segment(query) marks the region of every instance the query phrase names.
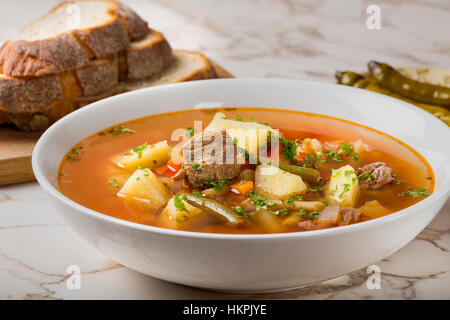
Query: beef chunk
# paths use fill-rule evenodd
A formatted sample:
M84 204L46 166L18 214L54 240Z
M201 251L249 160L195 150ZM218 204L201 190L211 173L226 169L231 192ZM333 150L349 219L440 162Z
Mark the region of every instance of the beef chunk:
M326 226L317 224L312 220L303 220L299 222L298 222L297 226L301 229L305 231L316 230L326 228Z
M182 151L184 170L186 174L185 179L186 184L199 189L210 187L209 181L217 182L223 179L232 179L236 177L240 174L241 165L244 161L237 149L232 139L226 132L226 130L207 130L193 137L183 146Z
M373 162L375 163L368 164L359 169L358 176L362 189L370 189L375 190L380 188L383 186L392 182L392 169L385 164L387 163L381 162Z
M339 213L341 214L342 220L342 225L346 225L351 224L357 222L361 219L362 213L360 210L353 208L340 208Z

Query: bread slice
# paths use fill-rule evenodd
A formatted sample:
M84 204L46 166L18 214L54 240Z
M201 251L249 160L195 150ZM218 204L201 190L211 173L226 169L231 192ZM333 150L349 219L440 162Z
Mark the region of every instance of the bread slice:
M128 7L116 1L110 0L82 0L66 2L56 7L46 15L30 24L16 37L6 42L0 49L0 71L4 74L17 77L24 77L41 76L60 73L64 71L77 69L87 65L90 59L108 57L127 49L131 41L142 40L148 33L147 23ZM69 23L75 19L79 13L79 25ZM74 18L70 16L71 12L75 14Z
M143 40L132 42L128 48L120 56L120 62L119 69L122 70L120 78L121 81L134 81L154 77L158 75L172 63L172 50L169 44L165 38L161 33L151 29L147 36Z
M118 94L134 90L160 85L180 82L215 78L216 74L214 68L208 59L201 53L182 50L173 50L172 62L168 68L167 68L155 78L131 82L121 82L110 89L96 95L77 95L79 88L73 82L78 81L72 72L67 72L57 76L50 76L25 80L13 78L4 75L0 76L0 124L5 123L13 124L23 131L36 131L45 129L52 123L78 108L102 99ZM2 86L2 78L6 79L3 85L11 81L10 87L16 88L20 85L27 89L28 81L35 80L34 89L27 94L32 95L21 102L15 102L16 112L11 112L12 109L3 106L7 99L1 100ZM45 98L46 103L40 102L45 100L39 96L39 92L43 93L46 85L61 89ZM34 99L40 101L33 108L27 106ZM94 67L92 72L101 73ZM20 89L25 93L26 89ZM106 61L104 65L109 65Z
M0 105L4 111L15 113L22 113L27 112L31 113L48 112L48 107L56 100L70 100L83 96L96 96L115 89L118 85L120 80L124 81L137 80L156 76L169 66L173 59L170 46L161 33L151 30L143 41L133 42L131 46L122 52L123 60L117 57L90 60L87 65L75 70L65 71L58 74L40 77L20 78L0 75ZM124 76L120 77L121 72Z
M185 50L173 50L173 63L164 71L159 78L129 83L122 83L118 85L123 87L125 91L129 91L166 84L182 82L188 81L209 79L216 78L216 73L214 68L209 60L202 53Z
M173 62L159 77L131 82L122 82L112 90L96 96L82 96L75 99L77 107L80 107L94 102L117 94L141 89L160 85L190 81L216 78L216 74L214 68L211 63L202 53L185 50L173 50Z

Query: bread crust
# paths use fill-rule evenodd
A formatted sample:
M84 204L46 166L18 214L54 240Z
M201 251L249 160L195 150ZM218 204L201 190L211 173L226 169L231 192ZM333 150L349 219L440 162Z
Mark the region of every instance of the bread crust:
M117 19L116 20L104 26L92 29L84 30L74 30L73 33L77 39L79 39L84 45L88 47L90 52L97 58L116 54L120 51L125 49L129 46L130 42L127 31L121 20Z
M81 107L99 100L118 94L160 84L157 79L149 79L131 82L120 82L109 89L103 88L98 90L94 87L101 84L108 77L118 79L118 62L112 59L98 62L95 66L83 70L71 71L67 74L28 79L0 78L0 123L11 123L23 131L37 131L42 130L69 113ZM178 82L216 78L215 70L209 60L202 54L184 50L175 50L175 52L182 52L195 55L203 60L203 66L192 71L170 82ZM82 95L77 95L78 89L67 90L60 82L64 82L67 87L73 81L74 78L83 91ZM170 72L170 69L179 67L174 63L165 72ZM25 96L18 100L16 98L21 92ZM6 92L16 92L12 96ZM66 81L61 81L61 77L65 77ZM6 90L9 86L15 90ZM117 76L113 77L111 75L117 72ZM78 74L85 72L82 77ZM10 106L5 109L5 104ZM33 87L29 90L31 83ZM70 87L75 86L73 83ZM92 95L87 94L89 91Z
M125 77L120 80L133 81L156 77L173 62L172 50L169 44L162 34L156 31L150 31L155 34L155 39L150 43L143 47L131 47L126 50L126 65L127 65Z
M148 23L142 19L138 14L129 7L122 3L117 10L118 15L126 29L129 37L131 41L137 41L145 38L149 31L148 27Z
M0 64L3 74L16 77L29 77L34 76L38 77L58 73L65 70L80 68L88 63L89 57L87 52L78 42L72 34L64 33L55 38L42 41L38 41L32 42L21 40L12 41L10 40L5 43L0 50Z
M83 96L97 95L110 90L119 84L119 73L117 59L109 59L107 60L102 60L90 66L85 67L77 70L75 72L76 77L81 87Z
M53 75L44 77L25 79L9 78L11 77L0 78L0 104L3 110L14 113L30 113L47 112L54 101L63 99L64 95L60 80L58 75Z
M33 41L16 39L8 40L0 49L0 70L4 74L16 77L33 77L54 74L69 70L74 70L84 66L93 58L103 58L118 54L129 46L130 41L143 39L148 33L147 23L128 7L116 1L110 0L102 0L112 4L109 12L110 18L101 25L91 28L79 30L73 30L59 34L55 37ZM62 6L77 3L77 1L63 3L56 7L40 20L44 19L53 12ZM32 26L35 22L28 26Z

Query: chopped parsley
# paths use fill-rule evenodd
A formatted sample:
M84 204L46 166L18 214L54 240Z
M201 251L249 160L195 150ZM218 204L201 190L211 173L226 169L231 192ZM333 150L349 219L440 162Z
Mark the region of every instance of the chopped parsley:
M316 156L311 154L309 154L305 156L306 157L302 160L302 164L300 164L304 167L312 168L316 168L316 163L322 163L326 161L319 155Z
M350 178L351 176L354 172L353 170L345 170L344 173L344 175L346 178Z
M205 178L202 180L210 184L215 190L220 191L225 187L223 186L230 184L230 183L229 179L224 178L216 182L212 181L211 179Z
M345 152L346 156L348 156L357 161L361 161L361 160L359 156L353 149L353 144L342 143L341 145L341 149Z
M364 181L368 184L372 184L373 183L373 179L370 172L365 172L367 173L361 174L358 178L358 179Z
M189 213L189 212L186 207L184 203L183 204L183 200L186 200L186 196L184 193L180 193L182 194L175 195L174 200L174 205L176 209L180 212L185 212Z
M59 173L59 176L64 177L68 176L67 175L66 173Z
M286 204L287 204L291 207L295 206L294 205L294 201L299 201L303 200L303 197L300 195L296 193L294 194L290 197L286 199L285 200Z
M131 150L134 152L138 154L138 159L141 159L143 155L143 153L146 148L148 144L146 141L145 143L137 147L135 147Z
M253 191L250 191L246 194L253 202L255 206L255 208L258 212L261 209L267 209L267 207L276 205L275 204L275 203L264 198L263 196L256 192L252 190Z
M241 206L236 206L235 208L235 212L242 216L244 215L248 215L247 214Z
M202 165L197 163L193 163L192 166L193 170L197 171L202 169Z
M244 121L240 115L237 115L235 119L237 121L243 122Z
M323 190L324 188L324 186L320 186L317 182L313 187L309 188L309 191L312 192L319 192Z
M312 219L314 219L318 217L318 216L323 213L320 211L316 211L308 212L308 211L304 209L300 209L297 215L301 217L306 217Z
M399 184L404 183L404 181L400 179L395 178L398 177L394 174L392 174L392 182L395 184Z
M340 169L331 169L332 173L332 177L334 177L338 175L340 171Z
M114 135L118 135L126 133L129 133L134 134L135 132L135 130L130 129L124 126L125 125L120 125L111 133Z
M112 179L108 181L108 184L113 187L118 188L122 188L122 186L116 179Z
M73 148L72 150L72 154L77 155L82 154L84 153L80 150L76 148Z
M189 137L193 137L194 133L194 128L190 127L188 128L187 129L187 134Z
M339 162L343 162L345 160L342 157L342 153L339 149L339 151L337 151L334 149L330 149L329 151L325 153L326 157L332 160Z
M338 186L336 184L335 188L329 193L333 196L335 196L335 195L338 190Z
M408 190L397 195L400 196L409 196L415 199L419 198L421 196L429 196L431 193L425 188L420 188L414 189L410 187L409 186Z
M285 159L290 161L294 160L297 154L297 145L295 141L290 141L286 139L284 139L280 137L280 142L284 148L283 147L282 153L285 157Z
M339 198L342 198L344 194L348 192L349 190L350 192L350 186L351 188L350 184L347 184L347 183L343 185L344 187L343 191L340 193Z
M283 208L281 209L277 209L273 211L273 214L278 216L279 215L287 214L288 213L288 209L287 208Z

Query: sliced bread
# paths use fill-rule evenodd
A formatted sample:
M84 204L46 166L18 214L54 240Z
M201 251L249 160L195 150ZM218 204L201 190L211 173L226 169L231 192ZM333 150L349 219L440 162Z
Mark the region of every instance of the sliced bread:
M161 33L151 29L147 36L142 40L132 42L128 48L121 55L119 69L125 71L121 73L120 81L134 81L154 77L158 75L170 65L172 61L171 47L165 38Z
M215 78L216 74L214 68L208 59L201 53L182 50L175 50L173 53L173 61L168 68L167 68L155 78L131 82L121 82L110 89L96 95L76 95L77 90L74 81L76 82L76 78L71 72L65 73L59 76L52 76L37 78L41 80L34 84L36 89L33 92L43 91L44 85L50 85L59 88L56 92L45 98L46 103L40 102L32 108L26 108L24 107L34 99L45 100L36 93L31 97L21 102L15 110L27 110L25 111L13 112L8 108L2 107L2 100L0 100L0 123L10 123L24 131L35 131L44 129L54 122L76 109L91 103L111 96L129 91L160 85L179 82ZM12 78L5 76L0 76L0 93L2 92L1 87L2 83L1 78L5 78L13 82L10 86L14 88L21 85L28 89L27 86L23 84L23 80ZM99 71L94 68L95 72Z
M118 86L122 86L126 91L130 91L154 86L195 80L199 80L216 78L216 73L214 68L211 63L202 53L185 50L173 50L173 63L164 71L160 77L153 79L128 83L122 83Z
M60 72L59 74L39 77L19 78L4 75L0 75L0 108L7 112L18 113L31 112L29 113L47 112L50 105L56 100L72 100L77 97L100 95L116 88L120 81L127 81L136 80L158 76L169 66L173 59L170 46L161 33L151 30L143 41L132 42L131 46L116 57L90 60L87 65L75 70Z
M78 69L87 65L90 59L112 56L128 48L130 41L137 41L143 39L148 33L147 23L128 7L116 1L110 0L85 0L66 2L58 6L41 18L30 24L16 37L6 42L0 49L0 72L10 76L20 77L41 76L59 73L63 71Z

